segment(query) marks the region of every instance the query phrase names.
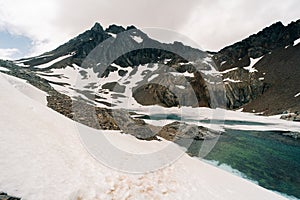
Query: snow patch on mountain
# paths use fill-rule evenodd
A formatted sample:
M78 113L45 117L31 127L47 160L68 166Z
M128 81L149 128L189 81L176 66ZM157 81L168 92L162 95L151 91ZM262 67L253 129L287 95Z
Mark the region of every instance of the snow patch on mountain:
M298 39L294 41L294 46L298 45L300 42L300 38L298 38Z
M10 71L10 70L4 67L0 66L0 71L5 71L6 72Z
M34 68L37 68L42 69L47 68L54 64L67 58L73 56L70 54L66 55L65 55L55 59L51 61L44 64L34 66L36 67Z
M254 58L250 58L250 65L247 67L243 67L244 69L249 71L251 73L258 72L258 70L253 67L263 56L261 56L261 57L253 59Z
M226 82L239 83L243 81L239 80L234 80L229 78L226 78L222 81L224 82Z
M138 43L142 43L143 41L143 39L139 36L132 36L130 37Z

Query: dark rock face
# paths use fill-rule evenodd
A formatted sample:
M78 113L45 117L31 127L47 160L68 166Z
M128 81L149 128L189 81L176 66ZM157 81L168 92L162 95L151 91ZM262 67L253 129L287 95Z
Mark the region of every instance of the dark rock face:
M142 86L138 88L133 92L133 96L137 101L139 103L143 105L160 105L166 107L171 107L178 106L179 104L178 100L176 95L172 93L169 89L162 85L156 84L148 84Z
M233 70L223 74L223 80L230 79L236 81L225 81L227 101L227 107L231 109L235 109L243 107L244 111L253 112L262 112L267 115L274 114L280 114L285 110L298 111L300 106L297 100L294 96L299 89L297 80L300 74L299 45L293 46L295 40L300 38L300 20L285 26L280 22L276 23L249 37L243 40L225 48L214 54L213 58L217 65L220 71L231 69ZM250 59L254 59L262 57L253 67L258 71L251 73L243 68L250 65Z
M236 82L225 81L225 85L227 102L227 108L231 109L235 109L239 108L244 105L245 105L253 100L258 98L260 96L268 89L269 85L265 82L261 81L256 73L250 73L246 70L242 68L238 68L238 69L229 72L222 77L225 78L229 78L236 81Z
M123 26L114 25L115 24L111 25L105 30L105 32L109 32L114 34L118 34L126 30L125 29L125 28L121 27Z
M267 87L261 95L244 106L244 110L250 112L254 110L257 112L262 112L267 115L280 114L287 110L291 112L295 112L300 110L299 97L294 97L300 90L299 86L300 62L300 44L295 46L291 46L287 48L280 48L275 50L270 54L265 55L255 66L258 71L256 74L257 77L265 77L262 81Z

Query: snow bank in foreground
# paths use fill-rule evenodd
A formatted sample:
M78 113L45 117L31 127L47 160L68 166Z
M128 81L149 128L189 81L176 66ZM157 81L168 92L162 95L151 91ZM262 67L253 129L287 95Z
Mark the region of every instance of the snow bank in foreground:
M76 200L81 199L89 200L104 199L185 199L222 200L226 199L237 200L243 199L278 200L285 198L245 180L196 159L184 155L170 166L152 173L138 174L131 174L115 171L96 161L84 148L77 133L79 125L31 99L20 92L4 79L0 73L0 110L0 150L1 154L0 165L0 189L10 194L22 197L27 200L70 199ZM130 136L124 135L114 135L114 139L124 139L131 146L140 146L146 141L140 141ZM148 142L145 148L156 148L158 142ZM86 131L91 130L87 126Z
M44 105L47 105L47 101L46 96L47 98L48 94L27 83L26 80L22 79L12 76L5 74L1 74L13 87L17 89L24 94L25 94L36 101Z

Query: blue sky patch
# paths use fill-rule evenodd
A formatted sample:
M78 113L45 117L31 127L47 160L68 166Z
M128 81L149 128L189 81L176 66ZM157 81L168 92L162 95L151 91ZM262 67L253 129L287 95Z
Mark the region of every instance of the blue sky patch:
M27 37L19 35L13 35L6 31L0 31L0 49L14 49L14 48L19 50L20 51L16 53L11 56L14 60L15 59L21 58L25 56L29 53L30 49L32 46L32 40Z

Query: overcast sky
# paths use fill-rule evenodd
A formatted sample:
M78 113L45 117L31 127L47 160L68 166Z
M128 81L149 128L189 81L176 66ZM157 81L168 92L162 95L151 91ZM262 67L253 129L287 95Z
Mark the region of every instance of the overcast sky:
M194 41L205 50L218 50L226 46L242 39L277 21L282 21L285 25L300 18L300 0L224 0L119 0L87 0L83 1L71 0L0 0L0 42L0 57L13 58L31 54L39 54L52 49L65 42L87 29L91 28L96 21L100 22L104 27L114 23L125 26L133 24L139 28L154 27L172 30L182 34Z

